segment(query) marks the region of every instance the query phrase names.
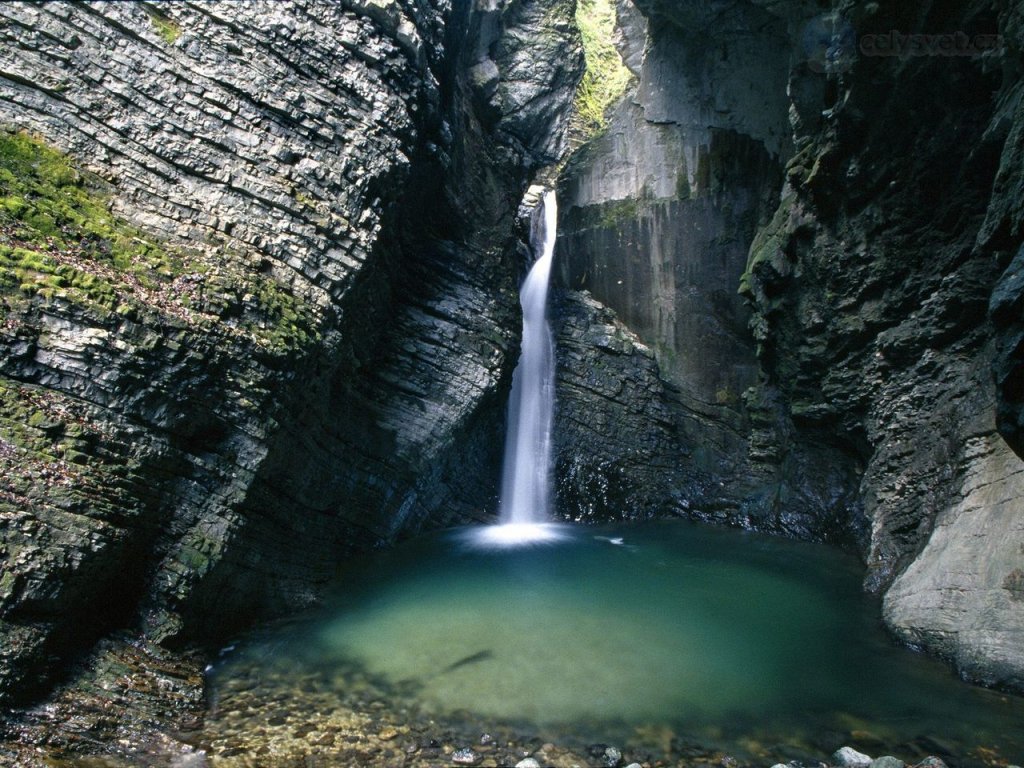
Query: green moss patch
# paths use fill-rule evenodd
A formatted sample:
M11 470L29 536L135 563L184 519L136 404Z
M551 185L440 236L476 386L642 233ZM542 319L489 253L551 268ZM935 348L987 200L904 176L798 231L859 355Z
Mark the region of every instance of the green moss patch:
M581 34L585 60L585 71L575 96L573 123L574 132L585 141L600 135L607 129L606 112L625 92L631 78L631 73L625 65L614 43L616 12L613 0L578 0L576 11L576 22Z
M28 134L0 132L0 293L41 294L48 297L62 293L76 301L113 309L116 302L111 279L102 273L112 271L131 274L132 279L150 288L182 271L182 260L144 237L141 232L110 214L100 180L77 169L69 158Z
M279 351L303 346L318 339L312 310L272 278L250 268L241 257L222 250L217 253L192 252L164 244L111 213L109 197L103 180L77 167L69 157L25 132L0 132L0 297L7 312L21 308L29 301L57 299L79 306L102 318L115 314L137 318L154 312L179 325L246 337L262 348Z
M600 229L618 231L640 218L644 210L643 202L634 198L628 198L620 200L610 201L589 205L576 209L577 225L579 229Z
M154 29L161 38L168 44L174 44L180 36L182 31L178 23L154 7L147 5L144 9Z

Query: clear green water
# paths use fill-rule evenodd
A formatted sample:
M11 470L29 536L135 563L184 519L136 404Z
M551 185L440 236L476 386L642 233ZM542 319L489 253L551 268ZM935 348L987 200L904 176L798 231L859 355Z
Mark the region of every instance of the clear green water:
M858 737L907 758L943 749L952 764L979 764L993 754L1012 762L1024 759L1024 700L963 684L939 663L893 645L878 624L878 606L861 592L859 563L830 548L672 522L606 528L569 528L566 538L535 547L482 550L471 545L465 531L447 532L351 563L340 576L337 594L324 609L245 645L215 676L215 686L257 659L283 655L301 667L329 674L333 667L353 664L392 684L408 704L439 718L467 711L482 722L509 723L573 734L582 742L660 728L692 734L738 752L752 733L763 743L798 743L833 749Z

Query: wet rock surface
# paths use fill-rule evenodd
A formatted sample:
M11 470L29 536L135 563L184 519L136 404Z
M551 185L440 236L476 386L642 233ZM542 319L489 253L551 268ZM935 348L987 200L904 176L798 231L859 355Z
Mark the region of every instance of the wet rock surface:
M562 291L553 296L554 312L553 324L557 353L556 385L558 393L554 449L558 507L562 514L574 520L620 519L624 511L641 519L670 511L673 494L679 483L678 458L684 451L669 405L668 395L652 351L608 309L585 293Z
M202 663L198 655L174 653L146 641L117 634L100 642L87 658L80 661L74 681L59 686L47 703L0 720L0 761L5 765L19 766L68 765L123 766L142 765L203 765L204 753L190 743L202 727L207 710L203 689Z
M0 342L0 556L0 699L36 697L67 659L119 625L145 630L147 642L115 638L100 644L45 706L11 717L0 753L14 763L298 765L321 759L369 765L506 764L605 765L612 747L457 717L443 724L402 708L400 696L351 669L324 690L259 676L216 703L200 731L198 662L147 644L212 640L256 619L312 602L339 557L419 529L489 513L516 327L515 208L532 168L558 160L579 54L567 7L557 1L469 7L407 0L392 3L6 4L0 11L0 128L26 129L72 157L114 212L189 266L150 285L116 274L109 306L70 290L5 292ZM976 2L953 9L892 3L843 3L844 18L859 34L958 28L1002 37L1000 52L970 57L863 57L831 75L791 51L816 3L643 3L621 6L624 57L638 81L608 130L566 174L563 288L557 309L561 344L559 488L564 514L580 519L673 514L857 546L869 562L868 588L885 594L885 618L902 639L950 658L969 678L1023 686L1021 477L1021 163L1020 10ZM742 760L698 745L715 739L658 729L614 742L622 764L719 765L820 760L848 735L820 743L754 745ZM926 738L890 748L910 763L941 751ZM79 270L85 250L49 245L44 255ZM0 245L25 246L4 219ZM975 755L980 763L1007 763L1006 755Z
M1018 84L980 55L960 58L926 57L909 61L863 56L844 76L838 90L818 81L816 111L808 108L794 124L796 151L787 168L787 189L772 224L762 230L752 248L747 289L755 309L753 325L769 387L778 390L799 433L829 435L862 469L859 494L871 531L865 542L868 589L885 593L885 620L901 638L951 659L965 676L981 681L1019 686L1024 657L1003 647L1024 628L1005 583L1020 557L1021 529L1009 509L1021 507L1020 463L996 432L996 413L1007 413L1005 380L993 383L994 335L986 315L1001 268L1020 245L1018 236L992 236L992 223L1020 195L1001 182L1016 143L1008 140L1019 97ZM862 35L885 29L917 30L940 23L975 34L1004 34L1010 52L1017 46L1012 17L980 6L919 20L902 7L883 5L853 10L847 20ZM973 564L981 547L991 552L991 570L981 574ZM808 96L814 72L795 72Z

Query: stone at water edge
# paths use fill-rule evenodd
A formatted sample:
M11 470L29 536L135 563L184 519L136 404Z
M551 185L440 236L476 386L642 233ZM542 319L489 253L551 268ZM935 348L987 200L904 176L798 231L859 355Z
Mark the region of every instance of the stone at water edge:
M870 768L905 768L905 762L892 756L882 756L873 760L870 765Z
M518 762L515 766L515 768L541 768L540 764L535 758L529 757Z
M844 746L835 752L832 757L835 765L845 768L869 768L872 764L872 758L847 746Z
M642 768L641 764L635 762L630 764L625 768Z
M622 756L620 750L613 746L608 746L604 752L604 765L608 768L616 768L622 760Z
M929 756L920 761L914 768L949 768L941 758L933 756ZM1007 766L1007 768L1019 768L1019 766Z
M474 765L480 761L481 757L479 754L470 748L464 748L456 751L452 754L452 762L458 765Z

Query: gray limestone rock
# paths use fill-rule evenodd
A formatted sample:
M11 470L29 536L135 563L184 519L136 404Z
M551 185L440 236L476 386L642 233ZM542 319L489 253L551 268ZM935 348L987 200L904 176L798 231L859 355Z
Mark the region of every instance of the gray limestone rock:
M607 307L653 351L664 390L660 407L675 433L678 454L658 460L667 467L649 495L663 494L661 507L693 518L803 537L849 542L857 538L861 523L854 500L857 482L844 448L813 436L798 436L775 395L759 388L756 342L748 327L751 312L737 292L758 227L767 224L782 182L781 160L789 130L784 92L791 59L785 43L789 20L740 3L712 9L697 3L639 3L649 20L627 3L619 4L620 50L639 83L610 114L608 129L573 158L561 186L561 231L556 262L560 284L585 291ZM730 19L725 39L710 57L687 54L705 38L718 37L723 12ZM579 464L590 466L588 447L580 447ZM759 59L755 84L749 67L751 54ZM710 105L713 90L725 101L720 109ZM569 471L576 465L565 459L560 466Z
M557 349L555 447L556 491L559 514L570 519L591 521L654 516L669 509L674 488L678 485L676 463L684 448L679 444L677 429L667 405L667 394L652 352L606 308L584 293L560 292L556 296L553 323Z
M848 746L844 746L838 750L832 755L832 759L836 765L842 768L868 768L872 763L872 758L864 754L859 752Z
M1014 269L999 283L999 264L1008 265L1021 240L1012 211L1019 194L1011 182L1019 90L977 61L965 60L951 70L945 62L922 60L898 71L892 62L859 62L843 77L843 87L827 97L821 121L794 121L796 153L787 165L787 190L772 224L762 230L752 248L744 288L754 307L753 326L761 363L800 433L827 435L848 454L860 477L859 496L870 527L865 536L868 589L884 593L884 619L899 637L948 658L970 679L1020 686L1024 661L1012 643L1023 627L1013 597L1021 528L1010 511L1021 506L1020 462L995 431L997 412L1002 430L1013 440ZM906 11L891 7L863 24L913 25ZM1006 101L975 97L1005 87ZM989 15L984 21L995 30L1001 20ZM994 342L986 312L999 330Z

